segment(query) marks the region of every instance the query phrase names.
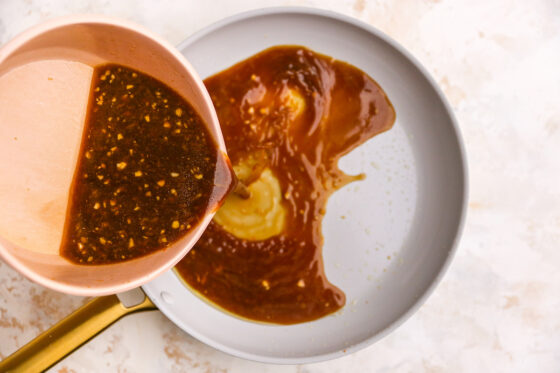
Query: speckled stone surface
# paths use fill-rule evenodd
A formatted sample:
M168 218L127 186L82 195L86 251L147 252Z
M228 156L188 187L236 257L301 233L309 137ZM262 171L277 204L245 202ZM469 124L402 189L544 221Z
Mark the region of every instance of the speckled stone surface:
M411 51L436 78L454 108L466 143L470 174L470 200L466 227L455 259L439 287L417 313L394 333L367 349L334 361L302 366L273 366L246 361L223 354L193 339L156 311L138 314L124 318L50 370L58 373L79 372L268 372L560 372L560 0L515 1L511 0L473 1L463 0L343 1L339 0L277 1L238 0L234 1L78 1L1 0L0 5L0 45L28 27L54 16L75 13L102 13L127 18L148 27L176 44L193 32L226 16L257 7L280 5L315 6L330 9L356 17L384 31ZM32 283L0 261L0 358L7 356L84 302L82 298L59 294Z

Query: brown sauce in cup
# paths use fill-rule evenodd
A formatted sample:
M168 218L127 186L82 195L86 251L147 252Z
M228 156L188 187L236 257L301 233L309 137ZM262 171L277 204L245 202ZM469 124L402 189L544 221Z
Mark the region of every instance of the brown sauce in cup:
M336 311L346 303L344 293L328 281L323 270L321 224L328 198L334 191L365 175L349 176L337 167L339 158L374 136L391 128L395 120L395 111L381 87L365 73L350 65L297 46L282 46L268 49L209 78L205 82L217 110L229 155L238 177L247 190L231 194L200 240L176 268L189 287L219 307L248 319L281 324L291 324L313 320Z
M216 171L218 150L202 119L181 96L163 83L141 72L119 65L110 64L95 67L89 105L79 157L70 194L70 199L60 252L66 259L79 264L105 264L125 261L143 256L165 248L183 236L196 225L208 209Z

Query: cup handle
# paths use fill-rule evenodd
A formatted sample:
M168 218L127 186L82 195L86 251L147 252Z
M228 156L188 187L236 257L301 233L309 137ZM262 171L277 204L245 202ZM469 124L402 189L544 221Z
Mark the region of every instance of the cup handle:
M5 359L0 362L0 372L42 372L61 360L122 317L135 312L158 309L139 288L132 291L140 292L143 297L140 301L132 305L125 306L126 301L122 302L117 295L104 296L93 299L60 321Z

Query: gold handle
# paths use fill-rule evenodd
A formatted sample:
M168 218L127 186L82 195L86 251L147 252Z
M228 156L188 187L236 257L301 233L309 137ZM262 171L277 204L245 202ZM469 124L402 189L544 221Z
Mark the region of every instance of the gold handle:
M142 301L129 307L125 306L116 295L105 296L93 299L84 305L5 359L0 362L0 372L41 372L47 369L62 359L122 317L135 312L158 309L142 291L144 297Z

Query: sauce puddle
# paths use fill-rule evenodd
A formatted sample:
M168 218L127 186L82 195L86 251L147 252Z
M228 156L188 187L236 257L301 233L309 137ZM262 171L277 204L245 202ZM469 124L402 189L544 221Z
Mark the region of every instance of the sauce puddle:
M338 159L374 136L390 129L395 121L395 111L381 87L365 73L350 65L297 46L281 46L268 49L205 80L217 112L229 155L239 180L247 187L229 196L197 244L175 268L192 289L216 305L235 314L252 320L281 324L294 324L313 320L334 312L344 306L345 294L328 281L323 269L321 224L328 198L335 190L353 181L362 179L365 175L349 176L338 168Z

